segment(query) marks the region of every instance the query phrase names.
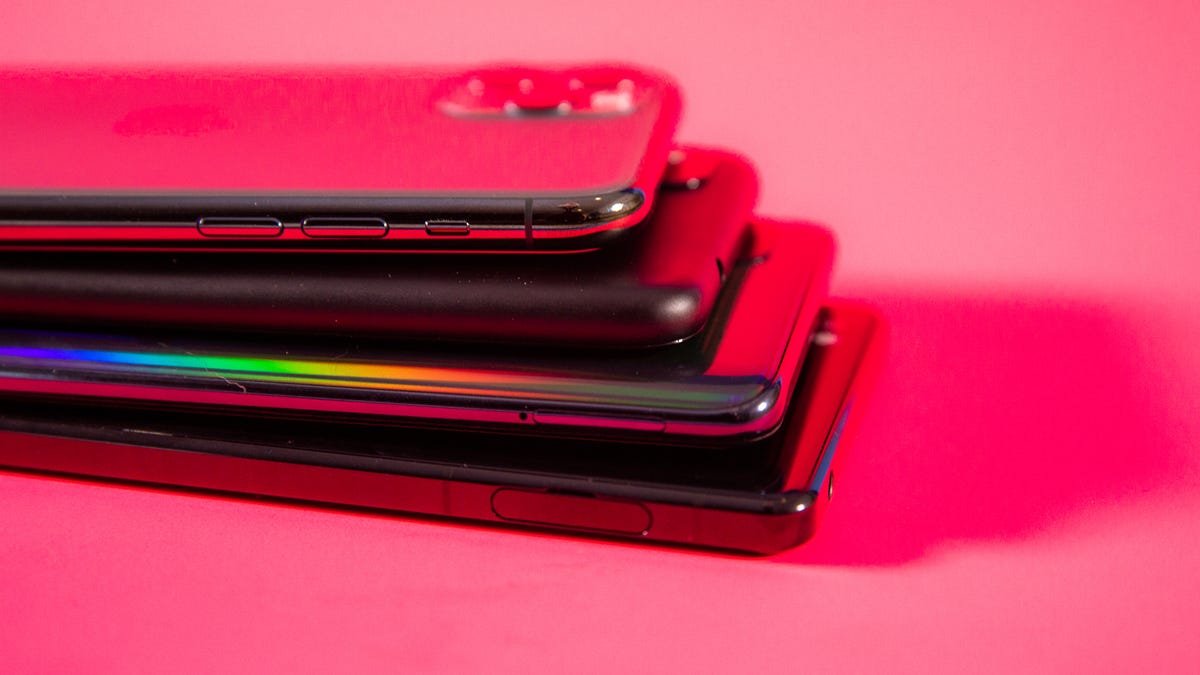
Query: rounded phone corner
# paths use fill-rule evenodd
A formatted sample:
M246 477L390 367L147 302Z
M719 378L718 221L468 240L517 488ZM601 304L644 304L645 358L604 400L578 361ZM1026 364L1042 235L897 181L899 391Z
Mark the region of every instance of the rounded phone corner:
M741 447L742 443L750 442L770 436L782 430L782 424L787 402L783 398L782 384L777 380L758 380L754 382L745 382L741 387L753 390L731 395L740 397L740 401L722 408L709 410L698 419L691 422L709 428L732 448Z
M531 220L534 239L566 235L571 237L578 234L573 231L593 229L600 225L610 228L628 227L641 221L647 216L653 199L648 192L638 187L629 187L590 195L555 198L542 197L530 200Z
M667 289L651 305L652 312L648 324L656 328L655 334L643 337L643 343L662 346L679 343L700 333L707 322L708 307L702 294L694 288L682 287Z
M786 402L782 397L783 391L782 382L776 379L765 384L759 392L742 402L732 409L731 416L735 422L747 427L747 431L766 431L773 427L781 419Z
M812 511L819 499L819 494L811 490L790 490L779 495L779 499L770 503L771 513L777 515L786 515L806 513Z

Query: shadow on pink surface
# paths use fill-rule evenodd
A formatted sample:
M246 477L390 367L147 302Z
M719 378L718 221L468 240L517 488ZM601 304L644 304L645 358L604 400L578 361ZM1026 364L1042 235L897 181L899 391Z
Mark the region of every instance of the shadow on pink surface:
M837 496L819 533L806 545L775 557L780 561L824 564L883 565L909 562L944 544L1018 539L1095 508L1125 504L1145 493L1179 484L1192 474L1196 458L1188 456L1185 425L1171 394L1181 379L1195 374L1167 366L1172 355L1150 352L1150 343L1164 326L1147 325L1141 311L1136 321L1120 308L1080 301L1030 297L907 296L874 294L875 302L890 322L890 339L878 385L837 479Z

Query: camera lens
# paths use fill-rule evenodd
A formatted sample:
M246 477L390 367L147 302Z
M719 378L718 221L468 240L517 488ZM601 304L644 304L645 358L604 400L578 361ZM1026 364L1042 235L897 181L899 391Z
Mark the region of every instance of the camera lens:
M447 113L458 116L556 117L572 115L624 115L633 112L637 105L638 87L632 79L601 71L549 71L529 68L503 69L478 71L453 84L437 105Z

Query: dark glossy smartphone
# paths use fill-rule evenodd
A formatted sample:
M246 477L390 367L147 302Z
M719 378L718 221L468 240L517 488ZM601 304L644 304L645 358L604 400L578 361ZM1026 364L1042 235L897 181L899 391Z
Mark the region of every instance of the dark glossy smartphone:
M640 350L567 350L545 347L421 344L355 339L317 340L309 336L218 336L197 331L81 332L60 329L0 328L0 391L70 399L101 398L125 400L128 405L174 405L198 408L241 408L262 415L347 415L408 424L483 425L544 433L559 431L605 437L624 436L712 440L757 437L773 431L781 421L826 292L834 248L829 232L811 224L761 222L752 224L750 246L732 269L710 320L699 334L678 344Z
M646 218L666 162L681 106L675 85L662 75L627 66L601 65L552 69L528 67L397 69L25 69L0 71L0 246L19 248L299 250L479 249L498 250L583 250L603 245Z
M834 479L845 442L861 410L879 356L879 321L869 308L833 302L824 313L783 428L764 440L718 449L575 441L542 437L423 431L396 433L391 428L323 422L276 422L254 418L138 411L119 406L41 405L6 400L0 408L0 466L364 507L623 538L694 545L768 554L807 540L834 491Z
M612 347L638 347L676 342L697 333L709 318L726 275L742 254L758 184L753 167L737 155L717 150L688 147L668 173L654 215L623 239L599 251L557 255L447 255L267 254L192 252L174 253L0 252L0 315L11 318L82 322L90 326L175 326L214 329L496 341L558 343Z

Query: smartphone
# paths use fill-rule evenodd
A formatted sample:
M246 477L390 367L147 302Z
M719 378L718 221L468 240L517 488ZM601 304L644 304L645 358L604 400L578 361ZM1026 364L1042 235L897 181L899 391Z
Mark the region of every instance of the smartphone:
M13 248L299 250L585 250L615 239L647 217L666 162L681 106L676 86L664 75L618 64L546 68L514 65L482 68L168 69L19 69L0 72L0 245Z
M880 321L868 307L838 301L827 306L782 430L760 441L719 449L572 441L544 437L420 431L397 434L390 428L311 421L282 423L258 418L148 412L116 406L51 405L9 401L0 409L0 466L431 515L618 538L684 544L766 554L799 544L810 536L834 492L834 479L846 441L859 417L879 359Z
M41 396L123 399L130 405L179 405L195 407L241 407L265 415L351 415L411 424L483 425L546 433L558 430L605 437L615 435L728 438L762 436L779 425L826 292L833 254L832 236L819 226L761 221L751 225L751 246L730 273L712 316L699 334L678 344L639 350L570 350L540 346L490 346L333 339L320 341L310 336L220 336L193 331L83 333L65 329L0 328L0 390Z
M642 347L678 342L700 331L711 314L725 278L743 253L758 186L754 168L740 156L716 149L683 148L665 177L654 215L622 240L597 251L559 255L368 255L319 253L286 255L197 252L168 253L0 252L0 316L103 326L164 326L232 330L564 344L605 347Z

